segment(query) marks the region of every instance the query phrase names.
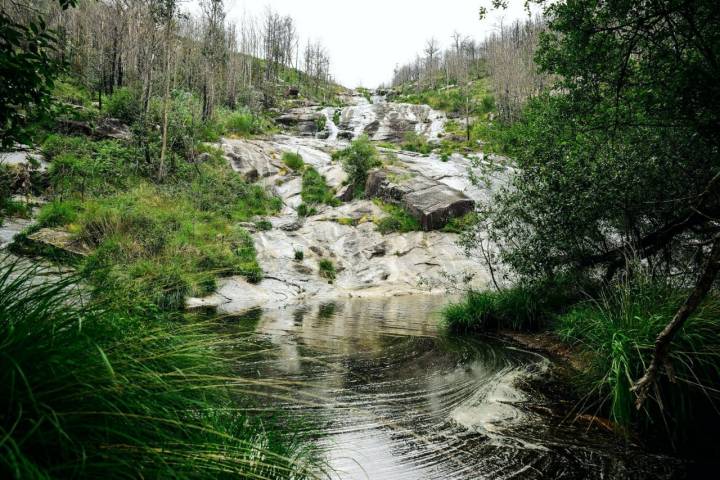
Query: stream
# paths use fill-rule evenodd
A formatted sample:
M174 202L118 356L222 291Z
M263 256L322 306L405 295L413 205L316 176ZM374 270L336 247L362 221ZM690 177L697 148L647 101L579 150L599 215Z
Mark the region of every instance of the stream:
M238 351L243 353L235 364L239 377L263 381L252 390L262 401L262 409L272 404L289 422L298 421L311 426L325 457L330 478L388 480L412 479L603 478L674 478L677 461L621 445L613 436L588 430L587 425L561 422L534 412L546 401L541 393L520 387L529 379L544 372L550 364L546 358L493 339L447 337L438 330L439 310L449 299L430 295L376 299L345 299L278 309L256 310L239 317L227 317L222 323L229 333L236 329L249 332ZM247 357L247 341L256 346L254 355Z

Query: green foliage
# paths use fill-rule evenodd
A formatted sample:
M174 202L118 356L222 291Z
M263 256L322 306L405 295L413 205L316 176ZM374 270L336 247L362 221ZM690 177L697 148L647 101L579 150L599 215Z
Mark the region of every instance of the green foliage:
M336 206L341 203L335 196L333 191L327 184L325 178L312 167L307 167L303 173L301 198L305 204L310 205L324 204L332 206Z
M429 144L425 136L421 135L414 131L407 131L404 136L404 141L402 144L401 149L421 153L426 155L430 153L433 149L433 145Z
M325 130L327 123L327 118L323 115L316 117L315 122L315 127L316 131L320 132L324 130Z
M34 12L26 23L18 23L3 8L0 12L0 36L2 47L0 51L0 146L9 147L16 141L30 143L27 127L28 118L42 118L51 116L52 106L52 94L56 78L65 68L65 64L56 53L60 48L58 38L55 33L49 30L43 19L36 16Z
M234 111L219 110L217 114L219 118L218 123L222 126L223 135L232 135L246 137L267 132L270 128L268 122L260 116L255 114L248 110L242 109Z
M41 227L53 227L69 225L76 222L81 207L80 202L73 200L60 200L56 199L43 206L37 217L37 225Z
M266 220L261 220L256 222L255 223L255 227L256 227L258 231L267 231L272 230L273 227L271 222L270 222Z
M312 450L307 448L300 436L284 435L273 418L248 417L241 409L259 403L235 390L226 380L233 376L228 362L218 352L225 339L209 332L206 325L167 322L157 311L137 305L130 314L122 314L93 303L67 301L86 296L73 278L52 282L37 282L36 273L5 264L0 270L0 335L3 340L0 361L0 380L4 386L0 409L11 413L0 418L3 447L0 451L0 475L4 478L43 479L52 478L300 478L312 475L306 469L313 463ZM233 383L240 386L243 379L235 379Z
M304 258L304 251L300 249L301 250L294 250L294 259L297 261L302 261Z
M231 225L221 213L200 211L194 206L190 196L169 195L152 186L142 185L123 194L85 202L77 218L74 230L79 241L93 248L94 252L83 264L83 272L90 277L100 297L107 298L120 309L141 300L170 311L183 309L186 295L207 295L214 287L214 277L241 275L254 282L261 280L262 272L256 260L252 239L245 231Z
M578 305L558 319L556 328L561 338L580 347L588 360L588 367L577 380L590 408L602 408L622 427L639 426L668 434L676 441L687 441L689 432L703 429L701 419L714 417L710 402L717 402L720 373L720 298L713 294L706 300L675 337L669 360L676 382L663 379L658 385L659 398L639 411L634 407L635 395L629 390L635 380L641 377L652 354L657 336L670 321L689 293L663 281L654 280L641 272L632 281L608 288L595 300L590 300Z
M303 217L307 217L315 215L317 213L317 209L304 203L301 203L297 208L297 212L298 216Z
M336 277L336 270L334 265L331 260L327 259L321 259L319 262L319 273L321 277L326 278L330 282L334 281Z
M333 114L333 122L336 126L340 124L341 120L341 111L340 109L336 109Z
M285 165L289 168L294 171L298 171L302 170L305 164L302 157L299 153L289 152L283 152L282 156L282 160Z
M398 232L402 233L421 230L420 221L413 216L403 207L391 204L385 203L375 200L375 203L381 207L386 215L375 220L378 230L383 234Z
M355 197L361 197L364 193L368 172L373 168L380 166L381 164L377 151L367 135L362 135L352 142L350 146L333 154L333 159L341 161L344 169L348 175L348 180Z
M470 231L476 225L478 220L475 212L471 212L461 217L457 217L451 218L448 222L442 229L443 232L461 234L465 232Z
M135 122L139 117L141 113L140 96L137 91L128 87L122 87L117 89L110 95L104 99L103 108L108 115L129 124Z
M444 312L444 319L449 331L462 332L502 329L527 330L534 331L549 325L556 315L568 309L575 303L587 297L596 287L586 280L569 277L559 277L553 280L522 283L515 286L497 291L469 291L461 302L449 305Z
M720 89L714 79L720 77L720 64L714 60L720 50L720 22L716 2L705 0L686 5L675 2L599 2L584 0L573 2L556 2L549 6L549 31L543 38L536 58L543 70L560 78L556 91L532 100L519 124L513 128L511 149L517 161L518 170L492 201L488 223L501 249L502 261L523 276L538 276L586 264L620 247L625 255L654 256L653 262L679 261L684 267L697 252L685 242L653 241L652 234L667 225L695 216L714 219L718 209L716 176L720 170L720 139L717 127L720 122ZM709 238L697 225L679 231L701 243ZM650 238L651 245L641 245L642 238ZM702 196L708 187L713 194ZM681 21L664 21L677 16Z

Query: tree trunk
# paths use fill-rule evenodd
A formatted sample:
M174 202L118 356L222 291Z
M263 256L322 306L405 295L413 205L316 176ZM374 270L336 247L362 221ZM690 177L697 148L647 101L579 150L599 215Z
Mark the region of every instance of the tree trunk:
M162 142L158 175L161 180L164 178L165 172L165 160L167 148L168 116L170 89L170 82L171 78L170 73L170 31L171 23L170 21L166 24L165 41L165 60L164 64L165 74L165 85L163 101L163 119Z
M636 406L639 410L646 401L650 390L657 381L661 365L665 365L671 381L675 381L669 366L668 358L673 338L682 327L688 318L694 313L710 290L720 270L720 237L716 237L708 260L702 273L690 295L676 313L672 320L657 337L652 359L643 376L631 389L637 394Z

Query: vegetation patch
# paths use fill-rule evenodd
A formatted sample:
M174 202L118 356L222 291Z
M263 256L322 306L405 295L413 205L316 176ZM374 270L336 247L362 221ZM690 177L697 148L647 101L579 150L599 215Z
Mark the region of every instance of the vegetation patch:
M37 283L37 272L6 264L0 268L0 328L3 340L3 354L0 360L0 379L5 387L0 398L0 408L13 414L0 417L3 445L0 451L0 475L4 478L196 478L200 477L243 478L300 478L311 475L308 469L316 462L313 450L300 434L285 436L270 410L250 418L239 409L259 402L243 393L242 379L236 379L237 390L226 381L233 376L228 362L217 352L226 340L209 332L207 324L170 322L153 307L136 300L133 311L117 312L102 304L67 300L87 297L72 277L50 283Z
M333 190L328 186L324 177L312 167L307 167L303 173L301 197L304 203L308 205L312 205L323 204L333 206L340 205L340 200L336 198Z
M282 160L285 165L289 168L294 171L300 171L304 168L305 164L302 157L299 153L289 152L283 152L282 156Z
M332 158L341 162L348 176L348 182L352 189L355 198L361 198L364 194L366 181L370 170L381 165L381 161L378 154L377 150L367 135L362 135L355 140L345 149L334 152Z
M383 202L375 198L374 203L380 206L385 214L385 216L375 219L375 223L378 229L382 234L395 233L403 233L422 230L419 220L412 215L403 207Z
M324 278L325 278L330 282L334 281L336 277L336 269L332 261L328 259L321 259L319 262L319 275Z

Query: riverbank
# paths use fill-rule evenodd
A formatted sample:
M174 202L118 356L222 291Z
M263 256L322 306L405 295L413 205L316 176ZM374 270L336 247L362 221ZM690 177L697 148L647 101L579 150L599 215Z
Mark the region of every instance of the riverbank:
M675 344L675 352L670 358L675 381L664 380L659 384L652 404L639 411L634 407L635 397L630 388L642 371L652 352L655 338L683 301L683 290L666 287L639 275L632 284L610 290L600 288L592 297L586 289L584 299L570 292L553 293L547 284L538 289L528 286L496 292L477 292L445 310L445 321L450 329L468 333L499 330L502 334L527 348L547 353L561 361L560 377L566 379L578 402L573 408L574 416L603 426L621 437L647 443L649 447L658 451L674 452L691 459L691 468L702 468L714 462L715 444L695 441L714 427L713 393L716 383L717 349L714 343L719 329L715 296L709 297L680 333Z

